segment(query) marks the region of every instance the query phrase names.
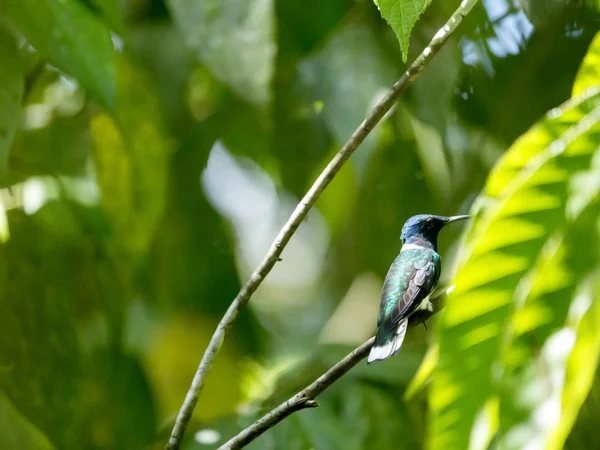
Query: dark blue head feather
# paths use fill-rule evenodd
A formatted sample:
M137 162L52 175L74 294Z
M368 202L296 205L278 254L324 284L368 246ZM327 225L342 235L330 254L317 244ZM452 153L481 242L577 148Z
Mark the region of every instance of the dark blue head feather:
M437 237L440 230L448 223L469 218L469 216L453 216L449 217L426 214L421 214L412 217L406 221L402 229L401 239L403 243L410 243L422 241L426 241L432 244L434 248L436 247Z

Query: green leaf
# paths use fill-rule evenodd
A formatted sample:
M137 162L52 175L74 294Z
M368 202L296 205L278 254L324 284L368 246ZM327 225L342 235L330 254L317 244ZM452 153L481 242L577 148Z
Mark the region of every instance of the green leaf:
M119 95L114 118L106 114L99 114L94 117L91 124L97 178L102 194L101 203L108 216L118 241L128 256L134 260L147 251L158 221L162 213L166 188L168 163L171 151L171 144L164 132L158 101L144 74L123 57L119 61Z
M500 440L502 448L515 449L525 448L533 442L544 442L557 448L562 448L552 436L558 416L550 417L543 426L534 425L535 417L550 408L555 411L561 411L561 405L570 409L571 425L582 401L575 407L571 402L572 397L564 397L562 403L563 383L543 383L548 376L564 376L567 369L567 361L581 315L573 317L570 311L572 300L576 298L578 303L582 303L581 285L596 266L598 259L598 236L595 230L595 223L600 212L600 198L596 197L564 232L548 241L536 266L528 278L522 281L522 296L526 295L524 302L518 302L510 322L509 332L502 353L504 372L500 385L500 426L504 433ZM529 427L530 433L521 433L524 426ZM600 176L597 170L594 176ZM530 355L537 355L533 360Z
M582 62L576 77L573 89L573 96L577 96L590 87L600 85L600 33L597 33L588 50L585 57Z
M0 423L2 423L3 430L0 434L0 447L8 449L11 448L17 448L25 450L51 450L55 448L49 441L45 435L23 416L19 410L13 405L4 393L0 390Z
M439 345L439 361L430 393L432 415L429 433L431 449L468 449L471 430L477 415L487 400L494 393L492 371L500 357L506 322L510 318L514 302L518 300L523 280L535 263L550 237L559 232L574 219L574 213L567 208L572 190L570 183L591 166L600 129L600 90L596 89L586 97L572 101L550 112L541 124L533 128L522 138L515 143L490 176L484 193L479 200L479 211L467 238L462 263L456 278L456 287L440 320Z
M115 66L115 53L108 28L82 2L74 0L4 0L4 10L7 16L21 31L29 43L45 56L53 64L75 78L105 107L111 109L115 106L116 89Z
M591 9L596 11L596 12L600 11L600 1L598 0L584 0L584 5Z
M429 381L432 373L434 372L439 356L439 350L437 345L433 345L426 353L415 375L405 391L404 397L407 401L411 399L422 390Z
M382 16L392 28L400 44L404 62L407 61L411 33L418 19L430 4L432 0L373 0L379 9Z
M347 427L347 433L351 438L352 442L359 444L361 449L415 449L422 448L419 438L421 431L414 421L417 412L409 404L399 401L400 389L392 389L384 385L376 385L364 382L357 382L346 385L340 394L342 402L342 419ZM348 448L340 445L336 448Z
M0 61L2 61L2 66L0 69L0 177L4 177L6 173L8 161L8 155L13 142L14 136L20 125L21 119L21 103L23 95L24 85L23 76L24 78L23 65L19 46L12 32L6 24L0 20Z
M520 296L525 300L517 303L502 354L504 373L499 385L500 393L500 425L502 432L499 443L502 448L523 448L534 443L545 443L546 448L562 448L591 385L597 363L597 349L594 344L597 337L578 331L575 339L577 329L589 331L585 324L595 317L591 311L580 325L580 315L573 318L571 300L576 297L579 305L586 296L581 287L586 277L598 263L598 236L595 225L600 209L594 181L600 175L596 163L593 169L576 183L572 183L573 192L570 210L583 210L573 223L548 241L528 279L522 281ZM574 94L583 93L600 84L596 65L598 61L597 49L600 42L597 37L582 64L573 89ZM550 409L561 413L548 418L543 424L535 423L535 417ZM576 384L543 382L550 376L566 378L567 372ZM576 347L571 351L573 341ZM585 354L585 364L581 358Z
M188 46L196 52L200 61L207 66L215 76L230 87L236 94L250 102L262 107L267 106L271 97L270 86L274 65L276 47L274 42L275 24L274 0L168 0L167 4Z
M126 31L124 21L126 13L126 0L88 0L93 6L93 8L98 10L111 28L121 35Z
M412 131L414 135L418 157L419 157L430 192L436 197L441 204L446 204L453 195L450 166L444 148L442 137L434 127L422 122L407 111L403 111L407 116L407 120L412 126Z
M575 422L578 413L592 386L598 365L600 353L600 301L598 301L598 285L592 288L595 295L591 298L590 307L579 324L577 331L576 342L568 359L562 397L562 413L559 421L548 441L548 450L558 450L562 448Z
M89 114L85 112L71 117L57 117L46 127L25 130L21 130L15 137L9 161L10 169L9 183L19 183L32 176L44 176L50 172L56 175L81 175L85 173L86 163L91 153L91 137L89 127ZM61 151L57 152L58 147Z
M73 299L78 298L78 289L82 285L83 273L89 262L88 250L81 246L81 233L79 239L70 232L80 225L66 207L52 208L60 204L51 201L33 216L27 216L20 210L10 210L11 238L0 247L2 261L6 260L6 275L2 274L0 310L0 387L18 410L58 448L74 448L80 423L77 412L82 386L82 355L76 327L76 306ZM0 445L3 449L15 447Z

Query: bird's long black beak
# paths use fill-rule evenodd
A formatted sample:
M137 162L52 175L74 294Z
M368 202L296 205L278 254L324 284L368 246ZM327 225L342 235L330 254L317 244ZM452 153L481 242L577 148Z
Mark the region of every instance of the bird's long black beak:
M449 223L457 221L469 219L472 216L466 215L458 215L456 216L452 216L447 218L446 224Z

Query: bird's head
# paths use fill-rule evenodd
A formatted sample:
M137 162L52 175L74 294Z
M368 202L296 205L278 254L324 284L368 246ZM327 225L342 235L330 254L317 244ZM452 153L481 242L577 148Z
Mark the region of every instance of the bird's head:
M422 214L414 216L407 220L402 229L401 239L403 243L411 243L414 241L425 240L430 242L435 245L439 231L446 225L449 223L470 218L470 216L466 215L452 216L448 217L426 214Z

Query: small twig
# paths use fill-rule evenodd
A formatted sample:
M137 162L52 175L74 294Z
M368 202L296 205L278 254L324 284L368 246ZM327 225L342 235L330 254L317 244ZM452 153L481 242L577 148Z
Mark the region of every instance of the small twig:
M374 342L374 336L354 350L307 387L265 415L260 419L224 444L217 450L234 450L242 448L257 438L265 432L295 412L310 407L318 406L314 399L334 383L363 359L367 356ZM431 300L434 311L425 310L414 313L409 319L409 328L423 323L439 311L444 308L447 295L454 289L451 287Z
M233 301L218 325L209 343L200 363L176 420L166 450L175 450L179 448L204 384L207 373L211 368L228 330L232 325L241 309L245 307L251 296L276 263L286 245L318 198L347 160L396 102L400 95L406 90L439 50L474 6L478 0L464 0L448 21L435 35L429 44L394 85L389 93L378 103L370 114L360 125L323 171L297 206L276 238L262 263L254 272Z

